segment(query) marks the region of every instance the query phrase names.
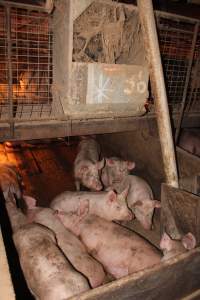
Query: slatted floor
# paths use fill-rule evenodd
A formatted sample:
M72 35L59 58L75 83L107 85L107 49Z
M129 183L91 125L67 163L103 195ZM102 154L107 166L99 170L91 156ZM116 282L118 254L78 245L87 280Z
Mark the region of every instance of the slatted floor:
M38 199L39 205L48 206L49 202L58 194L66 190L74 190L75 188L73 178L73 162L76 155L76 142L72 141L68 146L65 141L57 141L59 142L45 143L41 143L36 145L32 145L27 143L21 143L20 146L8 148L5 144L0 144L0 162L11 162L15 164L19 171L23 179L25 185L24 194L30 195Z

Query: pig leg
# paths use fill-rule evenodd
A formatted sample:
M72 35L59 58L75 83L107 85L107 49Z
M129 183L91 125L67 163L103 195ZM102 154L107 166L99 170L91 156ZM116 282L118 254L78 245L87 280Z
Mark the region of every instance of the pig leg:
M81 187L80 181L79 180L75 180L75 186L77 191L80 191Z

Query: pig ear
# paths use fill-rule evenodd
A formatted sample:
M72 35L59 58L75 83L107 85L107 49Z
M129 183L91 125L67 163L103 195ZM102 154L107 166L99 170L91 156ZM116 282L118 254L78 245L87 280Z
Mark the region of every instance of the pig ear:
M171 241L172 241L169 235L165 232L164 232L160 241L160 247L162 250L166 250L165 249L169 251L170 249L171 251Z
M141 206L143 205L143 202L139 200L137 200L137 201L133 203L132 207Z
M156 208L161 208L161 202L157 200L153 200L154 206Z
M34 198L33 197L24 195L23 198L28 208L31 209L36 207L36 202L38 201Z
M77 212L78 216L82 219L83 218L88 214L89 210L89 200L81 200L79 204L78 210Z
M114 160L111 158L107 158L105 159L106 161L106 165L112 167L114 164Z
M129 184L122 192L119 196L123 199L126 199L128 194L129 188Z
M99 161L96 163L97 167L98 170L102 169L104 166L105 162L104 158L100 161Z
M116 201L117 197L117 194L112 190L111 189L108 193L108 199L107 199L109 203L111 203L115 201Z
M196 240L195 236L191 233L190 232L188 233L185 235L184 235L182 239L182 243L185 248L185 249L190 250L195 248L196 244Z
M131 161L126 161L128 170L131 170L135 168L135 162Z

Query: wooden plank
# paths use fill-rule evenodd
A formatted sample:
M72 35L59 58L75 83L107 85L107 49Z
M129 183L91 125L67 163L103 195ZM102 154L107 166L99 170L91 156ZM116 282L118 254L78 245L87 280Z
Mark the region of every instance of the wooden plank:
M0 268L1 272L0 281L0 285L1 297L3 297L3 300L12 300L16 299L15 296L13 285L11 279L11 277L8 264L6 253L3 239L1 230L1 226L0 229Z
M180 299L184 296L189 294L198 289L200 285L199 281L200 271L200 249L198 248L189 253L183 254L160 264L150 269L144 270L118 280L80 295L73 297L72 300L123 300L127 300L132 299L136 300L147 299L159 300Z
M170 185L162 184L162 188L161 201L162 209L161 211L163 228L174 238L179 238L179 233L186 233L190 232L194 234L196 238L198 246L200 243L200 197L185 191L175 188L168 186Z
M86 119L68 120L64 119L50 120L36 120L20 122L15 123L14 137L11 138L10 133L10 127L5 123L0 123L0 141L15 140L24 140L33 139L52 138L89 134L96 134L120 132L130 131L148 126L152 126L156 121L155 116L153 113L140 117L107 118L97 119ZM188 127L200 127L200 119L198 114L192 114L186 117L183 122L183 126ZM176 124L176 116L174 116L174 127Z
M179 174L180 178L194 176L200 174L200 158L184 150L179 147L176 147L176 152L177 154Z
M53 46L53 64L54 68L53 77L53 85L52 89L53 93L54 104L58 106L53 108L57 111L57 115L62 114L62 110L67 114L66 106L69 96L71 85L71 68L72 62L73 40L73 23L72 0L64 1L66 0L60 0L55 3L55 8L53 16L53 35L54 39ZM60 106L60 101L61 99L62 109Z
M187 296L181 299L182 300L196 300L200 299L200 289L198 289L198 290Z
M195 175L193 176L192 176L180 178L179 183L180 188L194 194L199 195L200 195L200 175Z

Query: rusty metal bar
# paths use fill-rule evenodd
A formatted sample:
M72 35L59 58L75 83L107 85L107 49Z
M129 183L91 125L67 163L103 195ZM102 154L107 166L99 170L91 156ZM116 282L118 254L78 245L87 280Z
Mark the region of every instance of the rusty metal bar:
M10 121L9 119L10 125L10 132L12 138L14 135L14 126L13 107L13 87L12 68L12 52L11 33L11 17L10 10L11 10L10 6L6 6L6 21L7 27L6 25L7 33L7 49L8 67L8 91L9 109L9 113Z
M185 84L183 92L183 95L182 99L180 112L178 120L177 125L175 136L175 140L176 144L177 144L180 132L182 120L184 112L186 100L189 83L192 67L193 60L195 51L195 48L197 40L199 29L199 22L197 22L195 26L194 32L191 49L189 60L189 62L187 70Z
M173 141L169 113L167 98L162 65L161 60L158 40L152 2L151 0L137 0L138 7L140 20L142 27L143 36L144 44L146 50L147 56L150 72L151 84L153 92L155 99L155 108L162 153L164 168L166 179L166 183L174 187L178 187L178 178L177 171Z

